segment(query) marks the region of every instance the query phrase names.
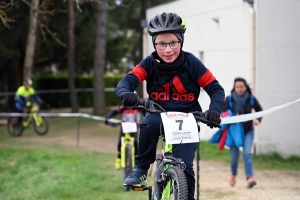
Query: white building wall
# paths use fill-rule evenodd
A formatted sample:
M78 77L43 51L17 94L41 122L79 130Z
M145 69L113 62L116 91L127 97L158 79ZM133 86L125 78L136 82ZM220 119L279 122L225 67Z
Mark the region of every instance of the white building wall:
M204 63L206 67L210 69L220 83L224 88L227 96L233 87L233 82L234 78L239 76L243 77L250 83L252 79L251 74L251 21L248 9L248 4L240 0L179 0L177 1L148 9L146 14L148 21L159 12L166 11L172 11L177 13L185 19L187 26L183 50L193 53ZM210 130L207 126L202 126L200 139L209 139L215 133L217 129ZM209 98L203 90L199 99L203 110L207 110L210 102ZM147 54L149 54L154 50L151 39L148 35ZM219 24L212 20L212 18L219 18ZM203 52L203 58L200 58L200 52Z
M256 0L257 20L257 94L258 98L265 109L293 101L300 98L300 11L300 0ZM263 123L259 126L256 137L257 153L263 153L278 152L285 156L294 155L300 156L300 104L298 103L263 118Z

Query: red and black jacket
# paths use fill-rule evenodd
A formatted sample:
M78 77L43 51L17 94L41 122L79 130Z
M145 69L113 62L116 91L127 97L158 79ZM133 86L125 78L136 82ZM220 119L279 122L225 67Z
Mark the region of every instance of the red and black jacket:
M192 54L184 51L185 56L185 60L179 73L173 75L157 73L153 65L153 54L152 54L141 61L139 65L135 66L125 77L121 79L117 86L116 91L117 96L124 92L133 92L142 81L146 80L147 84L146 88L150 99L155 101L168 111L189 112L202 110L198 101L198 98L200 94L200 87L202 87L211 98L211 102L209 108L218 110L221 113L223 109L225 96L223 88L209 70L205 67L201 61Z

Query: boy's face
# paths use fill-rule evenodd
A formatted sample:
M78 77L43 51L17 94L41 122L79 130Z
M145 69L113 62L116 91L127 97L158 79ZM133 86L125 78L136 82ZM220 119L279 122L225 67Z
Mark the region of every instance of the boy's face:
M156 44L155 47L159 57L165 62L167 63L171 63L179 56L181 47L181 43L179 43L177 48L174 48L172 49L169 44L167 44L166 48L163 50L159 49ZM179 40L176 36L170 33L162 33L157 36L155 40L155 44L160 43L168 43L175 42L176 44Z

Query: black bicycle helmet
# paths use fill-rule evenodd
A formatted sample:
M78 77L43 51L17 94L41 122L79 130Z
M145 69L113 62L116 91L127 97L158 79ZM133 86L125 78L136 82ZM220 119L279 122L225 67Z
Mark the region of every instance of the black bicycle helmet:
M150 20L148 27L148 32L150 36L153 36L163 32L178 32L184 34L186 30L186 24L183 18L181 18L178 14L171 12L160 12L154 17Z

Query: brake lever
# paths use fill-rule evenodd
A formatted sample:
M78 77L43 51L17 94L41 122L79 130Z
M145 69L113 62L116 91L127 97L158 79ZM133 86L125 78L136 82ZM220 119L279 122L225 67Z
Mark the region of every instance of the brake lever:
M210 121L205 118L204 114L203 112L203 116L201 112L199 116L196 115L195 118L197 120L210 126L211 125L216 128L221 128L221 125L218 124L214 122Z

